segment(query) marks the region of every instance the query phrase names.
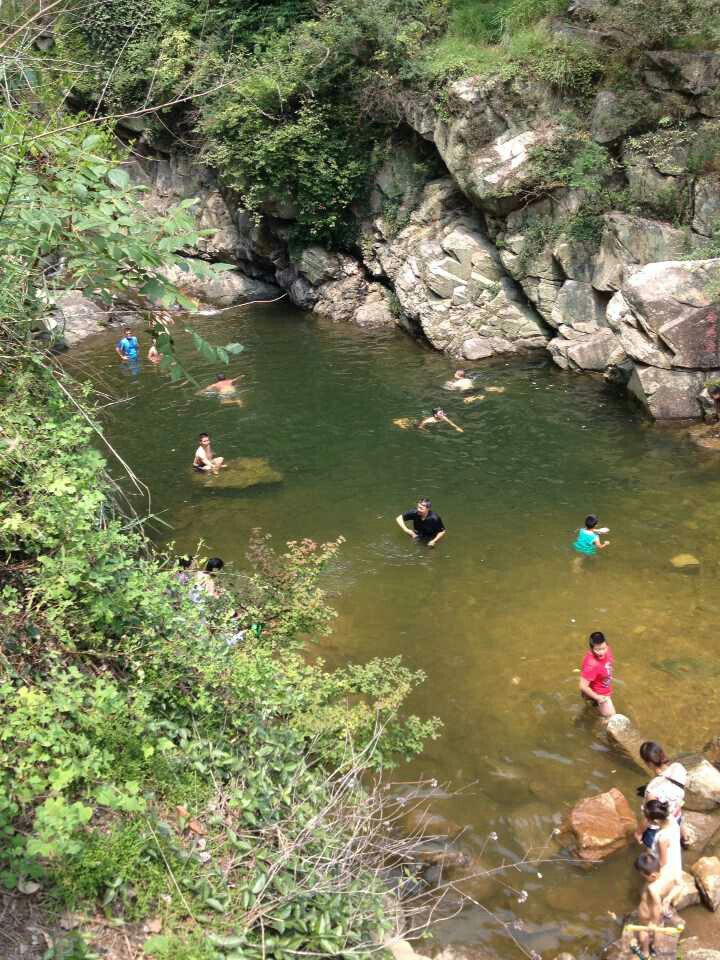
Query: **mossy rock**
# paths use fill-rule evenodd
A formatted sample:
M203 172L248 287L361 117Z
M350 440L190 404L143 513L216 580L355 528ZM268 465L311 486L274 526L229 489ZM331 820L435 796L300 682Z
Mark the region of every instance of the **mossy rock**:
M284 480L283 474L273 468L265 458L238 458L227 461L225 465L217 475L200 474L194 470L193 475L198 481L216 489L243 490L254 486L278 483Z

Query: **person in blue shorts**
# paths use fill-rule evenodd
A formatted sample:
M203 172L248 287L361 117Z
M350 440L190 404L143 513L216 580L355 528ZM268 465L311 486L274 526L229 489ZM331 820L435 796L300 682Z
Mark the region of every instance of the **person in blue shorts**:
M116 352L122 361L131 363L137 361L139 356L139 346L137 337L134 336L130 328L126 326L123 337L116 343Z
M572 546L577 553L587 556L595 556L598 549L603 549L609 545L609 540L602 542L599 534L608 532L607 528L597 528L598 522L598 518L594 515L588 515L585 519L585 524L583 528L579 528L576 538Z

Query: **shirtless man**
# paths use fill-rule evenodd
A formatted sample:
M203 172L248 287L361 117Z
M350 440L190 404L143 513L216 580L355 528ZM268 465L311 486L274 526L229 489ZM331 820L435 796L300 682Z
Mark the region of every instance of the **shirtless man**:
M217 474L220 468L225 466L223 457L217 457L213 456L209 435L206 433L201 433L198 438L199 444L194 456L193 467L196 471Z
M418 423L418 428L422 430L429 425L442 422L446 423L458 432L465 432L462 428L458 426L449 419L441 408L433 408L431 416L425 418Z
M639 925L649 927L662 927L664 903L671 897L676 883L675 877L670 875L661 867L659 857L646 850L635 860L635 867L645 880L645 886L642 893L638 910ZM644 959L650 957L650 949L657 935L656 930L640 930L638 934L638 951L632 951Z
M200 394L210 394L214 392L221 396L225 396L234 394L236 389L234 385L241 377L241 375L231 379L221 372L216 375L216 381L199 391Z
M473 381L465 375L465 370L459 369L455 371L452 379L443 384L445 389L456 391L464 391L472 388L473 384Z

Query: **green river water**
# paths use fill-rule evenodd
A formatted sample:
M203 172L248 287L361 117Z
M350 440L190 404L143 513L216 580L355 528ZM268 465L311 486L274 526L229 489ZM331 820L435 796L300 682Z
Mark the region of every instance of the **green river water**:
M720 516L720 461L691 447L680 430L647 424L625 398L597 380L561 372L540 358L475 367L479 385L505 388L470 406L440 387L454 369L450 361L395 331L376 333L321 322L286 307L264 307L198 319L194 326L215 343L241 341L247 350L231 363L231 376L242 372L241 407L195 396L193 387L175 386L144 358L138 376L119 365L113 347L118 334L101 334L77 346L65 361L74 374L94 380L116 403L106 409L109 437L152 492L152 511L173 527L158 534L191 553L200 539L231 567L242 567L249 531L260 525L279 542L307 536L320 541L343 534L347 541L324 582L340 615L333 633L318 650L330 663L398 653L428 677L410 705L417 712L443 718L443 734L397 779L436 778L432 811L465 828L460 846L493 866L541 849L560 818L578 798L617 786L635 803L634 788L644 778L609 751L577 698L577 672L590 630L602 629L615 651L617 680L614 704L669 751L698 748L716 731L718 520ZM437 941L462 943L499 960L519 955L511 934L527 949L552 958L562 948L588 958L619 931L608 910L620 914L635 904L640 889L631 869L634 848L591 870L567 863L527 865L503 875L477 907L470 907L436 931ZM284 480L239 491L214 487L189 469L200 430L210 432L216 453L228 457L265 457ZM395 526L394 516L428 495L449 530L435 551L416 545ZM582 518L593 510L610 529L611 546L577 574L569 545ZM438 403L465 429L462 436L441 425L420 433L393 426L395 417L417 418ZM216 371L177 333L178 351L199 382L210 383ZM678 553L693 553L702 564L694 576L675 572L669 560ZM698 908L685 914L691 928L704 922Z

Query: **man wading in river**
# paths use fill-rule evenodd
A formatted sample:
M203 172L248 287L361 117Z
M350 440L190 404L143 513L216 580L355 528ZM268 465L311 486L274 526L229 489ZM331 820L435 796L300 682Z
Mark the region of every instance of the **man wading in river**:
M441 538L445 536L446 531L442 520L437 513L431 510L431 502L426 498L422 498L417 502L417 507L397 516L396 521L402 530L414 539L425 543L430 547L434 547ZM406 524L409 520L413 522L413 529L409 528Z

